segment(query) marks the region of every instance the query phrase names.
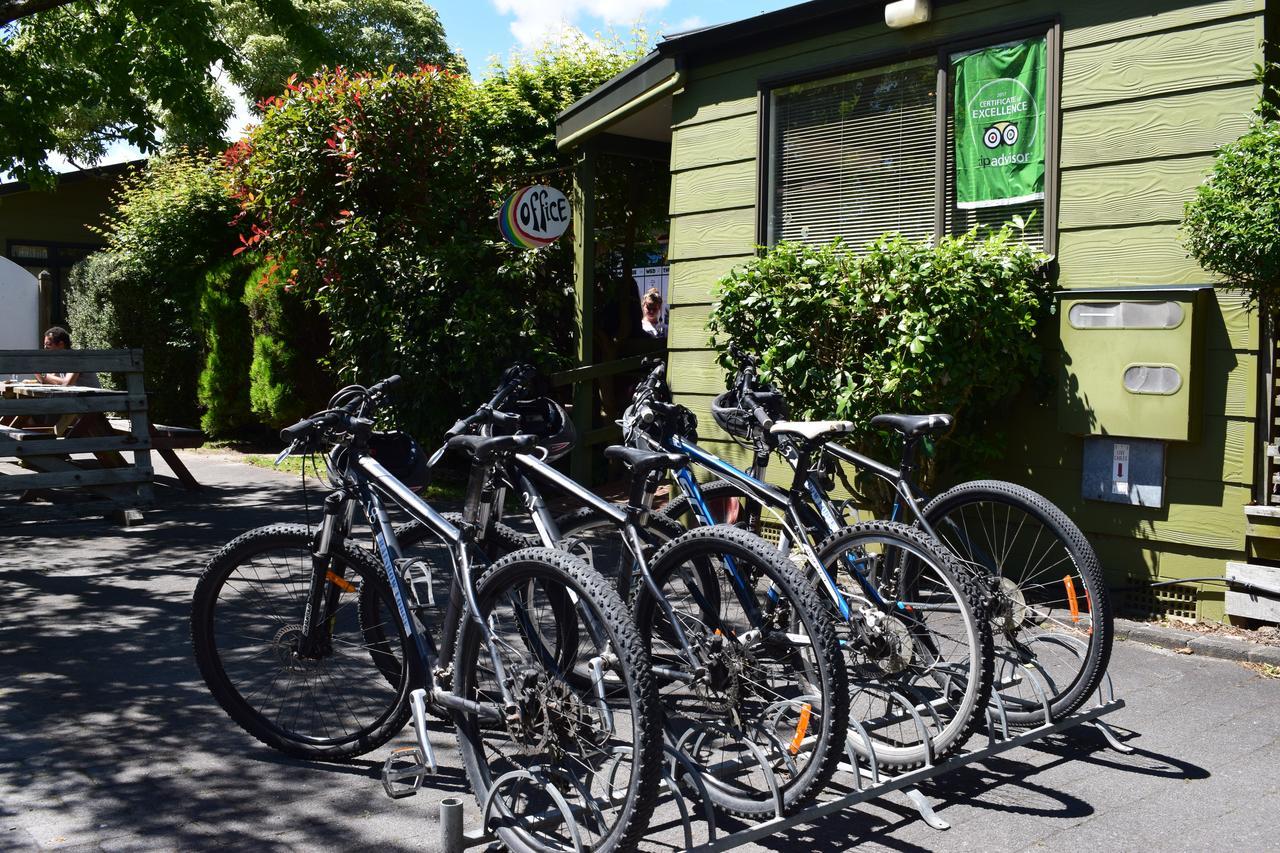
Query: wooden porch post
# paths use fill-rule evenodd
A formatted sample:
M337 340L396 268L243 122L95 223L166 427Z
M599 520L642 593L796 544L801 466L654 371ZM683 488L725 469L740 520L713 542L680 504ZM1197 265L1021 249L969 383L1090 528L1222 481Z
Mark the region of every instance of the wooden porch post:
M595 269L595 212L596 198L595 185L597 152L595 141L589 141L581 148L574 172L573 207L574 269L577 323L579 336L577 354L578 366L589 366L593 361ZM575 384L573 395L573 417L578 436L578 443L571 455L571 475L580 482L590 484L592 449L586 443L587 435L591 431L595 404L593 379L586 379Z

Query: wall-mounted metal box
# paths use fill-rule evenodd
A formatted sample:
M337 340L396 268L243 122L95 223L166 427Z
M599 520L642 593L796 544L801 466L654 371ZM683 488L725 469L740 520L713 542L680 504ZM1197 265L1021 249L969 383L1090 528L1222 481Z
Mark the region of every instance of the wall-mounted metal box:
M1057 294L1062 354L1059 389L1059 427L1065 432L1081 435L1113 435L1179 441L1197 441L1203 416L1201 402L1204 366L1204 329L1212 300L1212 286L1091 288L1061 291Z

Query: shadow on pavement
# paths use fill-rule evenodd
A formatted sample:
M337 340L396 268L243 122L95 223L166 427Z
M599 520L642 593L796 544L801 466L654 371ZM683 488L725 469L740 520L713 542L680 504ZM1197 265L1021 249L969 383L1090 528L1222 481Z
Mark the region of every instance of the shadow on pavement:
M145 849L345 847L368 846L373 840L353 833L352 812L379 808L378 770L372 760L341 766L298 763L258 745L234 725L210 697L191 657L189 619L191 594L204 565L217 549L243 530L268 522L304 520L302 495L294 480L236 472L196 494L164 489L142 525L127 529L101 520L67 520L0 527L0 583L4 591L4 618L0 625L0 783L0 848L97 845L117 836ZM323 492L310 489L313 521Z

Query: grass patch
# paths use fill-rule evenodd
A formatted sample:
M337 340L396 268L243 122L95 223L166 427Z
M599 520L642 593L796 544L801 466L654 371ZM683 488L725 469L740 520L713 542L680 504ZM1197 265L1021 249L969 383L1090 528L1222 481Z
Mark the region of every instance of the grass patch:
M466 486L460 483L443 480L428 485L420 494L427 502L462 502ZM300 477L305 463L308 482L313 481L317 474L307 457L291 456L283 460L277 469ZM238 456L242 461L260 468L273 469L276 454L253 453L243 453ZM316 462L323 477L324 471L323 462L317 459Z

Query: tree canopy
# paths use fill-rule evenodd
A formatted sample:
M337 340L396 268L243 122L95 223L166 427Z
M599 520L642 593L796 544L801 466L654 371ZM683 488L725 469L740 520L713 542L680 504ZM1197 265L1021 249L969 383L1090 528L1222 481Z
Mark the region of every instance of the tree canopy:
M259 9L254 0L224 0L223 21L230 39L242 61L232 69L231 76L254 104L279 94L282 82L292 76L309 77L323 66L342 67L357 71L377 71L392 65L405 71L424 64L465 72L465 60L448 48L443 27L435 11L422 0L295 0L297 8L325 39L323 52L307 51L289 31Z
M323 66L343 66L355 70L377 70L393 64L409 67L422 63L462 69L463 61L449 50L437 14L420 0L129 0L0 0L0 170L37 184L49 185L54 177L45 159L53 152L78 165L97 162L114 142L125 142L149 154L162 146L219 149L234 106L219 85L220 72L245 89L252 101L279 93L290 74L307 76Z

